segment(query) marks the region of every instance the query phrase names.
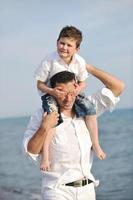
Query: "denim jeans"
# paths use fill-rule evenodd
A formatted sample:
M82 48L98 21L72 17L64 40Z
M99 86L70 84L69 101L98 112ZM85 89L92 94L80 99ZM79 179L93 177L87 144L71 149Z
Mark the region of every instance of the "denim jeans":
M49 95L50 94L47 94L41 97L42 101L42 105L44 112L51 113L49 112L55 111L59 113L59 120L58 121L57 126L63 122L63 120L61 116L60 109L57 103L57 102L54 97Z
M77 117L83 117L87 115L94 115L96 114L96 110L94 105L92 104L88 98L83 95L81 95L79 94L76 98L74 106L75 112Z
M85 117L87 115L95 115L96 113L96 111L94 105L90 102L88 98L83 95L78 95L76 98L74 105L74 109L75 111L76 117ZM48 94L45 95L41 97L42 101L42 105L44 112L51 113L49 112L55 111L59 113L59 118L58 123L57 125L61 124L63 121L63 119L62 119L59 106L55 98L51 96Z

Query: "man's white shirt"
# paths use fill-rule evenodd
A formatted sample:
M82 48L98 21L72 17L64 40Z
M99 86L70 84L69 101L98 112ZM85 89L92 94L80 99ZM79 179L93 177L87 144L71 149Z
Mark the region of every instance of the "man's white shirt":
M92 145L89 133L87 129L83 118L75 118L77 117L72 118L66 117L63 113L62 115L63 119L63 123L56 127L56 131L50 145L50 163L51 167L50 171L46 172L42 172L42 187L45 187L48 183L51 187L55 187L60 184L64 184L70 182L81 179L81 178L86 177L93 181L97 186L97 183L91 172L91 168L93 159L91 146ZM103 113L104 111L109 110L111 111L119 100L119 97L115 97L111 91L111 90L104 88L102 90L88 97L93 104L96 106L97 116ZM27 150L27 145L32 136L33 136L40 126L42 120L43 110L40 108L31 118L29 124L25 133L24 134L23 145L25 154L36 162L39 160L39 155L30 154Z

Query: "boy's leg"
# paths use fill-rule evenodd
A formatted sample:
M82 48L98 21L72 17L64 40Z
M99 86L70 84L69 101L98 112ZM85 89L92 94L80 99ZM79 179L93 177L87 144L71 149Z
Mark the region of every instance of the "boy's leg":
M83 95L78 95L76 98L74 106L75 112L77 117L83 117L87 115L92 115L96 114L96 110L94 105L92 104L88 98Z
M57 126L63 122L63 120L61 116L60 109L57 103L57 102L54 97L53 97L48 94L45 95L41 97L42 101L42 105L44 112L50 113L50 112L54 111L58 113L59 113L59 118Z
M85 121L90 134L90 136L92 141L92 145L95 152L99 159L103 160L105 158L105 154L101 147L100 147L98 135L98 130L96 114L96 110L94 106L89 100L89 99L82 95L78 95L75 102L75 110L77 117L85 117Z
M101 160L105 159L106 155L102 149L99 143L98 130L97 122L97 118L96 115L89 115L85 116L85 119L86 125L89 131L92 143L93 150L94 150L98 158Z
M49 154L49 149L50 143L52 140L53 136L55 132L55 131L54 127L53 129L49 129L51 130L47 133L44 144L43 143L42 156L41 154L42 157L41 158L40 169L44 171L49 171L50 169Z

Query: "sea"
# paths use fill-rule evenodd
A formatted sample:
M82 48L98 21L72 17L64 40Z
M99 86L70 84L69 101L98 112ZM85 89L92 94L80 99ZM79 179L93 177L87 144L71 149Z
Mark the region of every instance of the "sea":
M96 190L97 200L133 200L133 109L120 109L122 110L117 110L111 113L107 112L98 118L99 130L99 137L101 145L107 155L105 161L100 161L94 154L94 159L92 171L96 179L100 179L100 183ZM25 157L22 150L22 141L23 135L30 117L20 117L18 118L12 118L0 119L0 200L41 200L41 177L39 169L37 165L33 164L33 162Z

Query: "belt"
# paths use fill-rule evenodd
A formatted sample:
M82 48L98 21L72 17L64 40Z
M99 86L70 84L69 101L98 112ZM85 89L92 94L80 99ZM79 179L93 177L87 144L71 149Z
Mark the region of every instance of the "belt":
M84 179L80 180L72 182L65 184L67 186L79 187L84 186L93 182L92 180L87 179Z

